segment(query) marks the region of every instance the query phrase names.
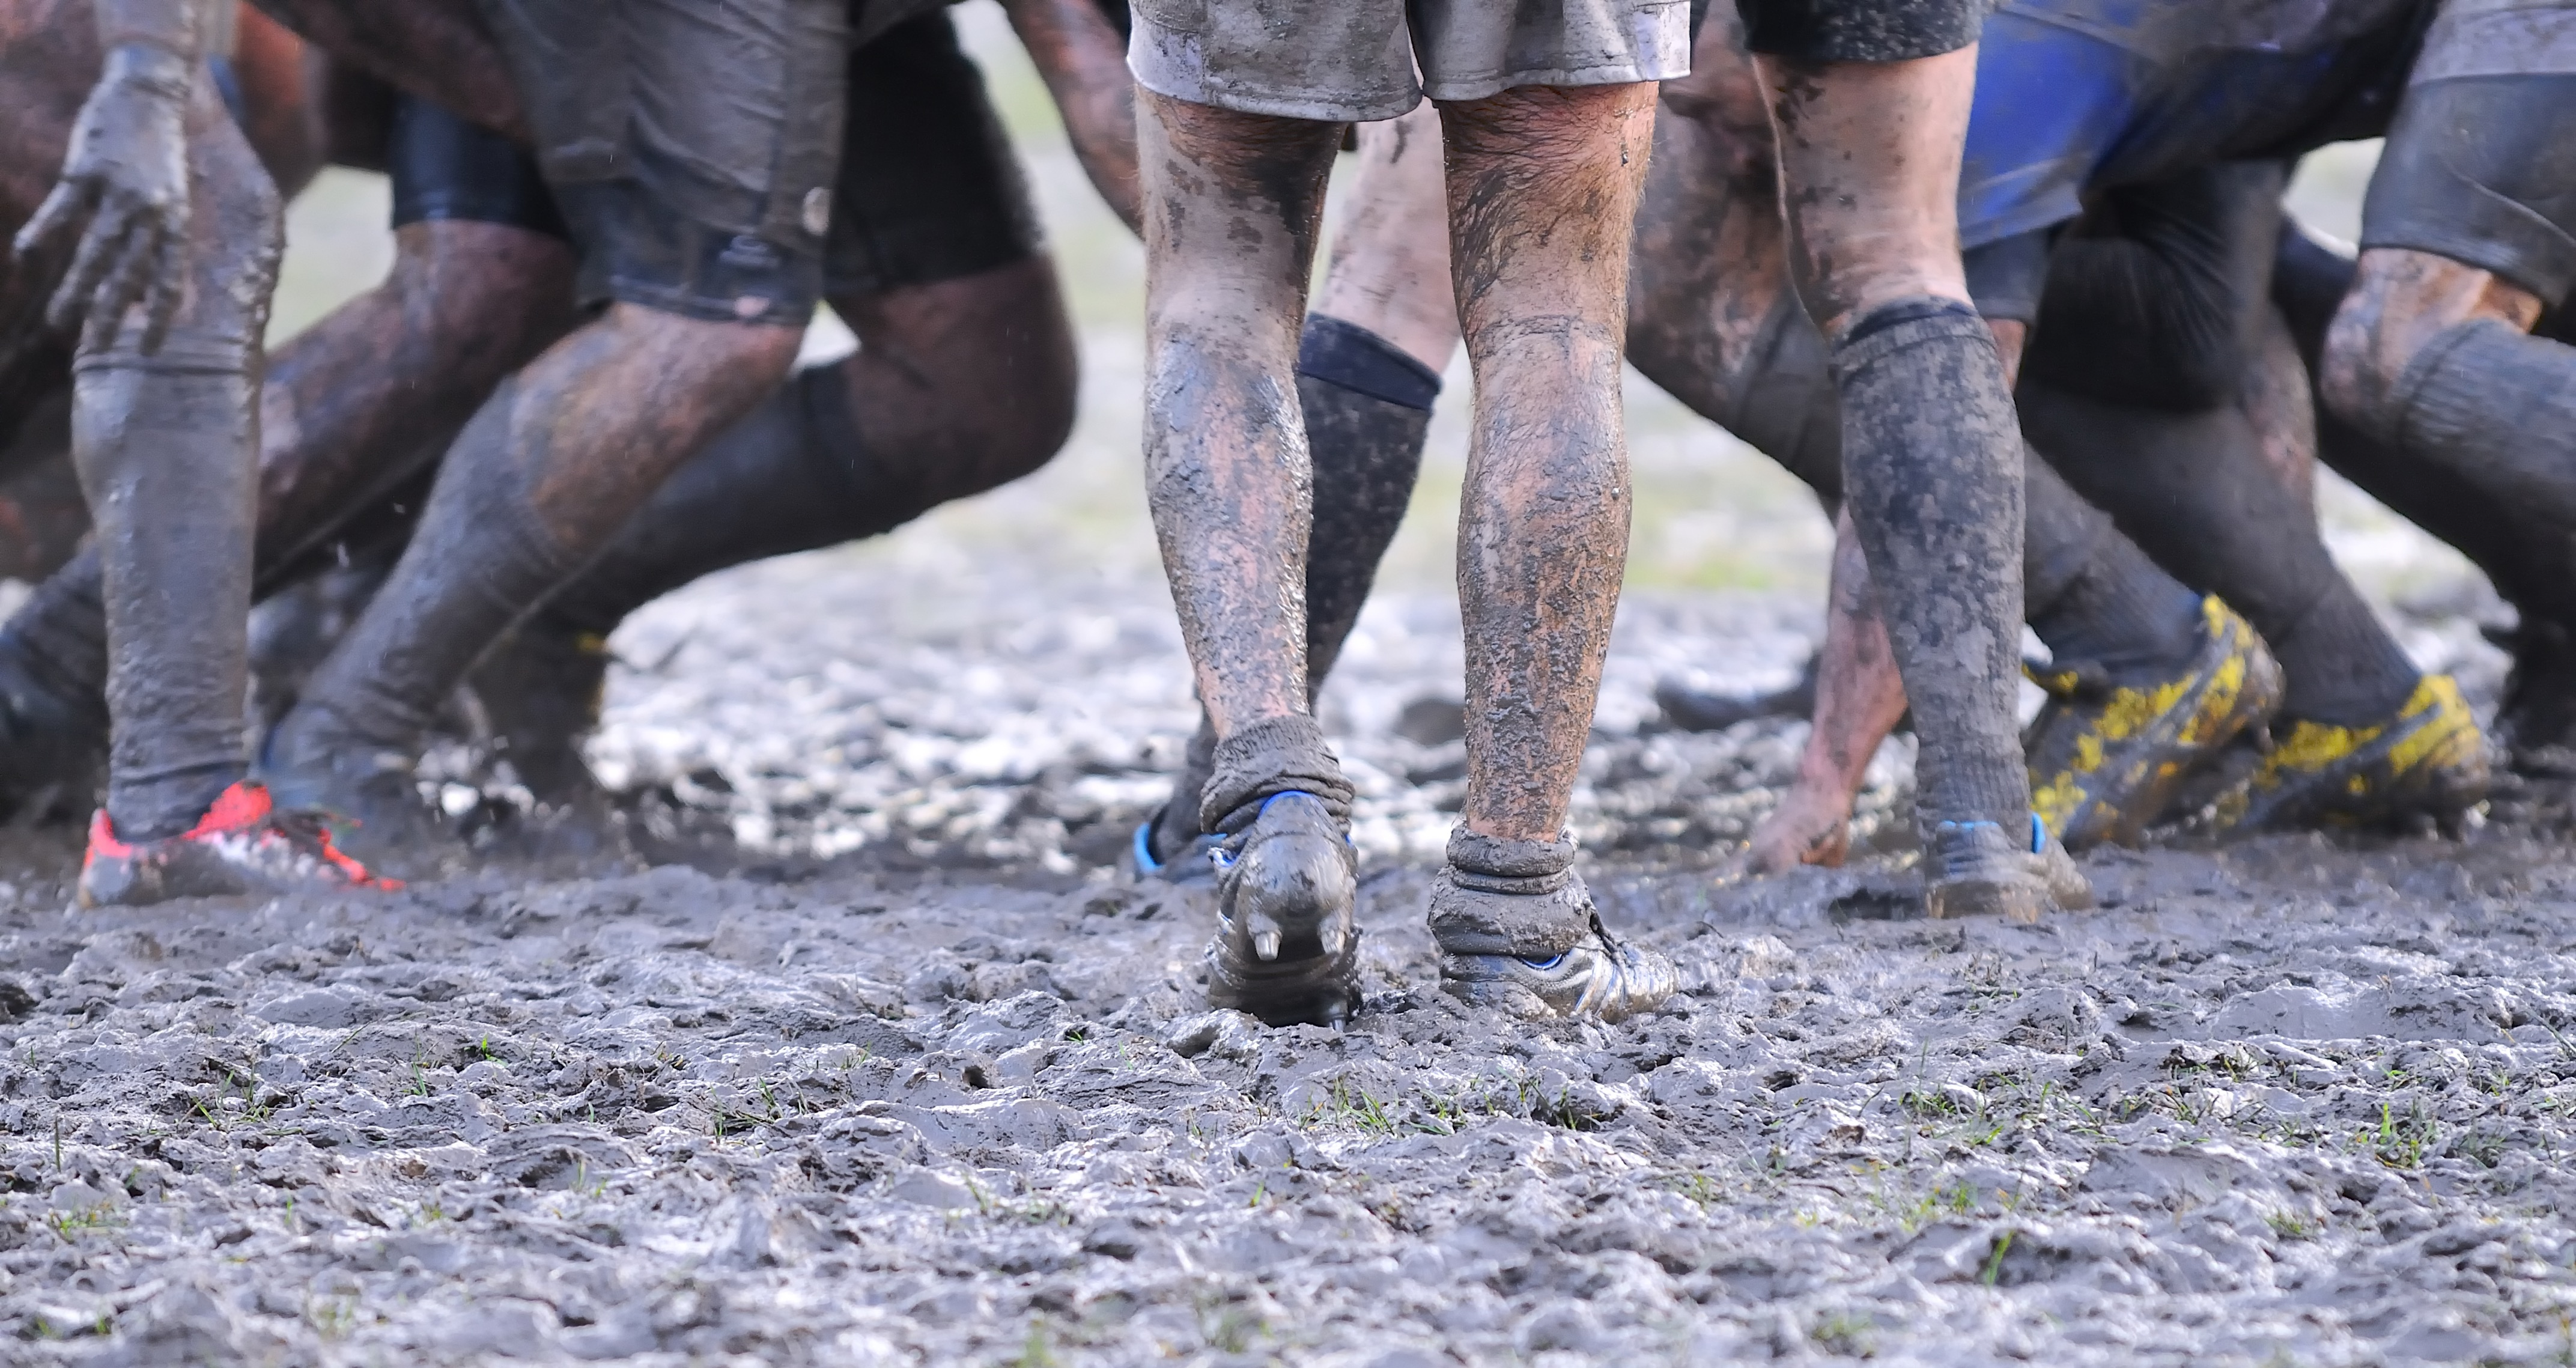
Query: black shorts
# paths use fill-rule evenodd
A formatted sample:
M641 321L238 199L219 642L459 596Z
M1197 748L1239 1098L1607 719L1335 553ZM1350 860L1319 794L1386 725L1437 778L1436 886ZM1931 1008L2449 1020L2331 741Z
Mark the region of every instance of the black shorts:
M533 156L511 140L469 122L431 102L407 94L396 97L384 159L392 190L392 224L396 229L418 222L465 221L511 226L565 240L571 237Z
M2399 248L2431 253L2491 272L2557 306L2576 286L2576 74L2487 76L2434 81L2410 86L2365 197L2361 245L2366 248Z
M1991 0L1735 0L1746 29L1747 47L1753 52L1807 62L1887 62L1937 56L1975 44Z
M803 327L818 300L842 135L850 0L482 0L479 5L527 106L539 161L583 256L581 294L586 301L613 299L699 319Z
M1024 179L977 68L962 52L945 10L899 23L852 55L848 68L846 125L817 288L831 297L877 294L978 273L1036 255L1043 239ZM762 240L709 242L716 235L629 185L569 186L588 223L588 237L622 254L622 267L584 274L587 299L619 298L703 317L740 316L714 307L769 290L792 263ZM446 219L499 223L573 239L535 157L523 149L426 102L405 98L397 106L387 160L393 183L394 224ZM693 275L643 269L655 261L689 267Z
M857 51L850 62L843 152L824 266L825 290L830 297L873 294L975 274L1032 257L1041 250L1042 233L1024 176L977 67L961 50L952 21L944 9L900 23Z

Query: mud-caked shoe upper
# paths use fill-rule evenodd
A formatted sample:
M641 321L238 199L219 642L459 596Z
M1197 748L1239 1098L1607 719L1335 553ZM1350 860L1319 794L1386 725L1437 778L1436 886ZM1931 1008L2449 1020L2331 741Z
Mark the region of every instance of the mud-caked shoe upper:
M467 683L483 709L502 753L537 800L559 804L595 801L602 791L583 754L583 744L599 727L608 669L614 658L605 637L540 615L515 628L478 662Z
M2275 732L2273 746L2242 784L2213 803L2211 833L2220 837L2311 826L2393 826L2417 819L2449 824L2485 798L2491 778L2485 737L2451 676L2426 676L2394 716L2370 726L2349 727L2299 720Z
M421 799L410 756L315 727L299 729L301 710L269 735L254 765L254 778L267 787L281 810L316 814L329 824L339 847L373 867L415 874L457 845L452 830Z
M229 786L192 830L170 838L130 842L119 839L104 808L93 819L77 892L81 906L143 906L178 898L277 893L303 888L400 888L399 881L378 877L336 846L328 822L313 814L278 810L265 786L247 781Z
M1219 925L1208 955L1210 1005L1243 1011L1271 1025L1341 1023L1358 1008L1357 858L1339 818L1315 795L1291 791L1263 798L1251 822L1211 847L1207 857L1216 877Z
M2049 697L2023 738L2035 812L2070 850L2108 841L2136 845L2194 770L2209 762L2239 735L2268 718L2283 696L2282 670L2248 623L2213 596L2203 601L2199 645L2191 661L2169 674L2120 680L2078 667L2031 673Z
M1656 1009L1678 989L1678 975L1665 957L1613 937L1602 924L1587 886L1572 867L1574 841L1512 841L1478 835L1461 826L1452 834L1448 863L1434 882L1427 919L1439 954L1444 991L1475 1007L1498 1009L1529 1019L1580 1018L1613 1021Z
M2034 815L2025 830L2017 833L1991 821L1943 822L1935 826L1925 864L1925 911L1934 918L1998 915L2017 922L2035 922L2051 911L2081 910L2094 906L2091 886L2062 844L2050 836L2044 823Z

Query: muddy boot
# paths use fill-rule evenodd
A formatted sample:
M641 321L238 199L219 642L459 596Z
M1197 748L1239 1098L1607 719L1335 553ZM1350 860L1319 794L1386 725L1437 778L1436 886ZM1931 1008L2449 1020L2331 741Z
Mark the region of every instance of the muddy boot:
M488 652L469 676L468 685L481 705L500 753L538 801L556 805L585 804L606 797L583 754L583 743L599 726L607 669L613 657L603 636L573 628L541 613L517 627Z
M2485 739L2454 681L2449 676L2426 676L2396 715L2366 727L2329 725L2300 719L2274 731L2274 745L2244 783L2215 802L2210 830L2220 837L2320 826L2392 828L2425 821L2449 828L2486 796L2490 775Z
M368 865L418 876L441 849L455 847L452 830L421 800L411 754L376 747L354 737L310 726L294 734L284 727L270 733L253 768L280 809L313 815L337 846Z
M2018 840L1999 824L1987 822L1942 822L1934 828L1926 865L1925 911L1933 918L2000 915L2013 922L2034 923L2051 911L2080 910L2094 906L2089 882L2060 843L2050 837L2044 824L2034 815L2025 840Z
M1210 1005L1243 1011L1275 1026L1303 1023L1339 1026L1357 1009L1356 856L1343 826L1319 797L1291 790L1263 798L1252 820L1212 849L1219 901L1219 931L1207 954Z
M2189 776L2249 728L2263 722L2279 703L2284 682L2280 668L2247 623L2213 597L2203 601L2200 648L2182 669L2119 675L2073 660L2030 676L2050 697L2024 735L2036 816L2071 850L2108 841L2135 846Z
M1472 833L1462 825L1453 831L1446 865L1434 885L1429 910L1430 929L1439 951L1443 989L1472 1006L1494 1008L1525 1018L1586 1018L1610 1022L1653 1010L1678 990L1678 975L1663 955L1616 940L1605 930L1582 878L1572 869L1574 846L1571 836L1552 843L1501 840Z
M1667 722L1678 730L1697 732L1720 731L1742 722L1772 718L1806 718L1815 708L1819 656L1810 656L1798 680L1785 688L1758 694L1727 694L1694 688L1676 679L1659 680L1652 693Z
M94 815L76 895L82 907L143 906L174 899L343 888L399 889L399 881L378 878L336 846L327 823L310 814L278 811L264 786L244 781L227 789L194 828L173 838L127 843L118 839L104 807Z

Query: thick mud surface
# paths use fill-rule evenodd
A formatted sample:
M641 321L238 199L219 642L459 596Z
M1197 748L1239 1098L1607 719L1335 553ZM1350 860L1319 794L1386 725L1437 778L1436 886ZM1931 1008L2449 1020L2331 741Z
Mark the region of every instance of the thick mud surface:
M1349 1031L1271 1030L1196 1005L1207 912L1189 889L1125 884L1106 868L1191 720L1165 605L1120 583L880 561L776 566L667 604L628 633L602 760L638 793L637 830L733 824L748 849L576 880L508 865L399 894L67 914L68 834L0 833L0 1360L87 1362L1349 1363L1810 1361L2333 1364L2555 1360L2574 1349L2576 960L2567 950L2576 865L2564 840L2500 820L2462 845L2301 840L2093 859L2106 909L2032 928L1913 920L1902 858L1745 886L1713 881L1707 845L1755 817L1798 739L1788 725L1696 738L1640 731L1645 684L1682 660L1758 684L1795 668L1805 611L1774 600L1643 601L1626 616L1582 809L1592 880L1614 924L1675 956L1686 988L1660 1015L1609 1029L1479 1020L1439 995L1420 914L1454 776L1435 703L1456 680L1455 630L1419 601L1375 609L1324 714L1362 772L1368 1010Z

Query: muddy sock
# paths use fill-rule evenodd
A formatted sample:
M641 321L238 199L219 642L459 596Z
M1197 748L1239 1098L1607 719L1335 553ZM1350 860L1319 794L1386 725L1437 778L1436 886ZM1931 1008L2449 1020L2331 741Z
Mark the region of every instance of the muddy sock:
M1306 581L1310 699L1320 687L1363 607L1381 561L1398 530L1416 484L1440 377L1420 362L1369 330L1328 316L1310 315L1305 325L1298 367L1299 394L1313 469L1314 496Z
M459 436L444 463L435 491L393 575L356 625L309 680L301 702L270 741L270 764L281 772L309 768L333 772L386 756L409 762L441 707L484 650L518 617L569 577L579 563L562 545L535 502L536 462L513 435L518 382L505 382Z
M1543 956L1571 949L1592 929L1592 918L1579 898L1548 898L1571 884L1575 842L1568 836L1552 842L1501 839L1472 832L1463 823L1454 828L1447 847L1447 866L1433 893L1427 921L1437 946L1450 953Z
M2098 667L2115 680L2166 677L2193 658L2199 646L2199 597L2161 569L2113 526L2110 516L2088 505L2035 455L2025 463L2026 520L2024 573L2027 620L2061 668L2082 664Z
M1286 792L1305 792L1321 800L1337 821L1347 825L1354 792L1312 717L1295 715L1261 721L1220 740L1214 748L1211 777L1202 792L1201 829L1230 835L1252 824L1264 799Z
M112 721L106 807L117 834L130 841L166 838L188 831L246 770L244 728L256 450L255 350L246 342L182 329L149 358L121 350L84 355L76 367L75 452L90 505L96 511L107 646L106 705Z
M1811 488L1829 508L1838 506L1843 486L1840 404L1824 339L1794 295L1783 291L1758 329L1741 372L1727 386L1734 400L1730 412L1712 416L1738 438L1767 455Z
M2569 613L2564 586L2576 575L2576 553L2561 529L2530 509L2473 484L2459 472L2401 451L2392 441L2364 429L2319 404L2316 412L2320 461L2403 516L2464 553L2488 575L2500 595L2515 606L2534 641L2563 638ZM2320 242L2293 224L2285 228L2275 262L2272 296L2310 373L2317 372L2330 322L2358 272L2354 259ZM2299 688L2298 672L2292 671L2291 689Z
M869 446L856 420L846 377L837 364L801 370L764 403L682 466L623 528L607 549L549 601L540 616L545 621L604 636L636 608L710 573L767 557L832 546L897 528L939 503L921 474Z
M2101 403L2033 383L2022 387L2023 425L2076 490L2099 505L2160 564L2193 589L2217 595L2254 625L2283 667L2287 715L2341 725L2366 725L2391 715L2415 689L2418 672L2334 562L2295 498L2264 465L2254 429L2235 408L2188 413Z
M1860 321L1831 351L1841 397L1846 501L1869 559L1919 739L1917 786L1918 823L1990 821L2018 831L2028 823L2029 795L2015 712L2023 599L2021 442L1999 355L1984 322L1965 303L1929 298L1888 305Z
M2543 513L2561 526L2576 525L2576 348L2524 334L2498 320L2474 320L2442 331L2409 362L2374 425L2409 455L2437 463L2500 497Z

